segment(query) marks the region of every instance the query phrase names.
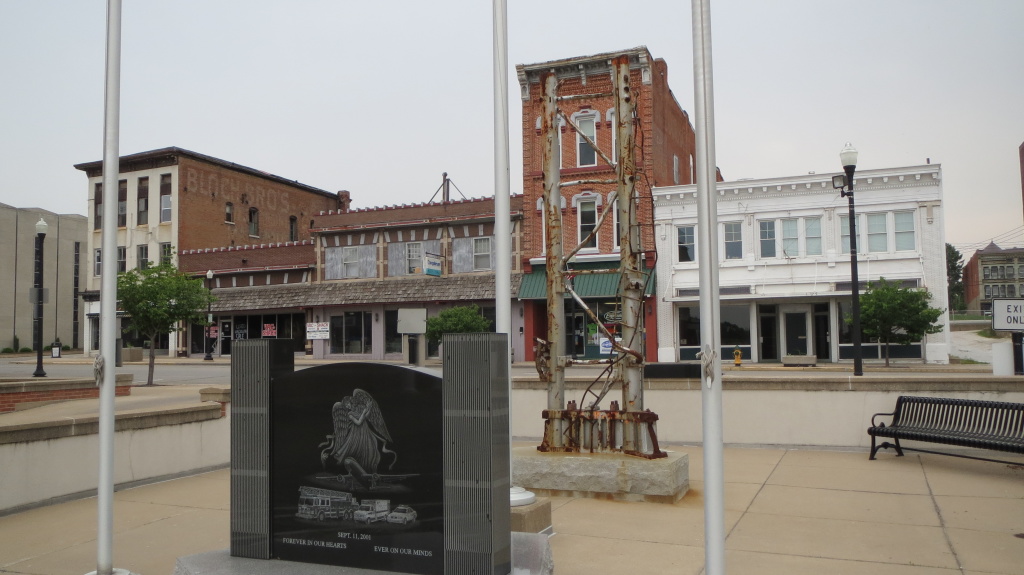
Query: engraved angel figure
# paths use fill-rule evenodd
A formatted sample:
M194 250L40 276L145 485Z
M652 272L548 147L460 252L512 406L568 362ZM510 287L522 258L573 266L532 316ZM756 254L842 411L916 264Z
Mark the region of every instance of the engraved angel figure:
M326 448L321 452L321 461L325 469L329 458L344 467L355 478L376 483L375 478L383 454L390 454L394 457L387 469L391 469L397 459L397 454L386 447L392 441L377 403L368 392L356 388L351 395L334 404L332 411L334 434L327 436L327 441L319 445Z

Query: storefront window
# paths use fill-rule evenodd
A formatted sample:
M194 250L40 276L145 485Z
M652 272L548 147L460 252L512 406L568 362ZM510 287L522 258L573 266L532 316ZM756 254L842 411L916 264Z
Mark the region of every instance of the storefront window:
M387 310L384 312L385 322L385 353L402 353L402 336L398 331L398 310Z
M368 354L372 352L372 312L351 311L330 318L331 346L330 353L335 354Z
M750 309L748 305L722 305L720 309L721 319L720 329L722 346L749 346L751 342L750 329ZM699 347L701 343L700 318L699 306L679 307L679 347Z

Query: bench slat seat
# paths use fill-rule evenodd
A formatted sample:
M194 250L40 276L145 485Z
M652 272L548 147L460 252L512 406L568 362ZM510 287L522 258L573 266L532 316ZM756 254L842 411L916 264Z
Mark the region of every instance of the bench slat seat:
M928 442L1024 454L1024 404L1018 403L945 398L899 396L894 412L875 414L868 432L872 439L870 459L874 459L878 448L894 447L898 455L903 456L900 439ZM895 440L895 446L886 442L876 447L876 437L891 438ZM887 425L874 421L880 416L892 416L891 423Z

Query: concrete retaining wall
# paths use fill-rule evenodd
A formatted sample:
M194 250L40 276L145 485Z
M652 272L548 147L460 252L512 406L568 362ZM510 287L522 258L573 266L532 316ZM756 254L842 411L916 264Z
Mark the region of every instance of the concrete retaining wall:
M219 404L211 404L185 414L186 423L174 423L183 419L166 414L154 415L154 425L148 426L139 417L123 423L119 416L115 442L115 485L172 476L200 469L227 465L230 457L229 440L229 417L221 417ZM69 496L94 493L98 479L98 435L93 431L82 434L32 441L18 441L0 444L0 513Z
M1024 381L1014 384L1020 391L992 390L990 385L965 386L961 389L893 389L888 385L880 385L877 391L858 389L817 390L813 384L802 385L794 381L789 389L728 389L723 390L723 437L726 444L769 445L810 445L832 447L870 447L870 438L866 432L873 414L893 412L898 395L948 397L1024 403ZM699 386L694 385L692 389L649 389L645 391L645 406L659 415L658 434L660 444L702 442L702 401ZM544 389L520 389L512 391L512 437L540 439L543 432L542 410L546 409L547 393ZM577 390L567 390L566 399L578 399L581 393ZM621 392L613 391L610 397L617 398Z

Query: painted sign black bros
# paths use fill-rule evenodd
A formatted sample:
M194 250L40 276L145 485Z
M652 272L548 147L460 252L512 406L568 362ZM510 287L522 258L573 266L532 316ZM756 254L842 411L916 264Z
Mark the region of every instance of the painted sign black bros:
M444 572L443 515L443 415L441 378L399 366L355 363L315 367L274 379L272 393L272 442L273 554L279 559L430 575Z

